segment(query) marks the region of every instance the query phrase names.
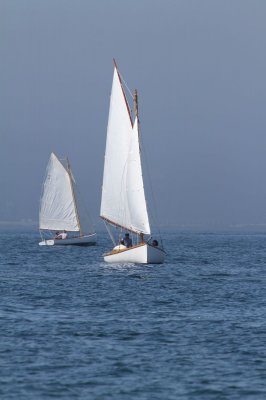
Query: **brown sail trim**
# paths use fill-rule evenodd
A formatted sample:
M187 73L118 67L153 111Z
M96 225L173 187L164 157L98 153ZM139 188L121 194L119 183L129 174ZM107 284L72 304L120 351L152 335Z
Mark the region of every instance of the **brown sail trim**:
M134 230L122 225L116 223L101 215L100 217L107 222L115 226L126 230L136 234L141 235L142 233L138 231Z
M128 112L131 124L132 128L133 127L133 123L130 110L126 95L124 89L121 77L115 60L114 58L113 60L115 67L115 68L117 72L121 87L124 98Z
M48 231L53 232L60 231L63 229L57 229L43 228L39 228L39 231ZM79 232L80 231L67 230L66 231L71 233L72 232L77 233L75 232ZM82 236L84 236L83 234Z
M70 165L68 158L67 159L67 170L70 181L70 183L72 194L74 201L74 206L77 220L80 234L80 236L83 236L83 233L81 229L80 220L78 211L76 203L76 198L73 186L72 175L72 173Z

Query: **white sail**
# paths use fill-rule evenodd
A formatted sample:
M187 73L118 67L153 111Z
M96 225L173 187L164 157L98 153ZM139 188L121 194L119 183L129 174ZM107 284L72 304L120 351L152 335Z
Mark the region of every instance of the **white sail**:
M128 208L130 211L130 219L131 229L137 232L146 234L150 234L150 228L149 221L146 204L143 181L141 164L140 151L139 138L138 123L138 119L135 117L135 121L132 134L129 155L128 159L127 174L127 194Z
M127 169L127 164L132 132L132 125L131 120L125 99L117 69L115 68L114 72L110 103L105 157L103 182L102 191L101 209L100 213L102 217L120 226L130 227L129 211L127 205L126 185Z
M40 207L40 216L39 214L40 229L56 230L79 231L80 229L76 211L75 202L71 185L70 176L68 172L59 160L54 153L52 153L47 168L47 175L44 184Z
M127 104L117 69L115 68L111 95L107 135L103 184L102 191L101 216L107 220L119 226L135 232L149 234L150 230L143 185L139 145L138 128L137 118L133 128Z

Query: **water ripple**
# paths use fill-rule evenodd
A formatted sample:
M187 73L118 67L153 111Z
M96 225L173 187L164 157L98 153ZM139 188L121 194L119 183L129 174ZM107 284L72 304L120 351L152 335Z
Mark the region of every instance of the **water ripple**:
M36 234L0 234L0 317L1 329L0 352L0 398L5 400L66 399L136 400L217 399L266 399L266 338L265 309L266 305L265 286L266 237L262 235L236 235L170 234L166 236L167 261L163 266L115 265L104 263L101 256L109 247L108 238L103 235L98 246L91 248L39 248Z

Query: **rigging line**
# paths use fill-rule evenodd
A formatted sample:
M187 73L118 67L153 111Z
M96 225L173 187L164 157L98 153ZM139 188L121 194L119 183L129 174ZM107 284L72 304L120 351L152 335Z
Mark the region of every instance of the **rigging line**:
M125 86L132 99L134 99L134 96L128 86L125 80L121 74L120 70L119 72L120 76L123 82L123 83Z
M163 244L161 232L159 226L159 221L158 216L157 205L156 201L152 184L148 161L146 152L142 137L140 130L140 120L139 123L139 130L140 134L139 137L141 148L143 151L144 160L147 172L148 177L148 181L154 207L154 210L153 210L149 207L150 212L151 210L151 215L155 222L155 225L157 229L159 237L163 248Z
M112 233L111 228L110 228L108 223L104 220L104 222L105 226L110 238L111 238L112 241L114 246L116 245L116 243Z

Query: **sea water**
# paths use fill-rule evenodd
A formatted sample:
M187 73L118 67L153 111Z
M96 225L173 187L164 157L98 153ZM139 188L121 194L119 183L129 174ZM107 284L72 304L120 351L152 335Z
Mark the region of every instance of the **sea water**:
M195 234L189 233L165 234L166 261L164 265L111 265L103 262L102 253L110 248L111 243L106 235L98 234L98 245L93 247L38 247L39 236L34 233L24 234L2 234L0 241L0 400L62 399L137 400L214 399L266 399L266 235Z

